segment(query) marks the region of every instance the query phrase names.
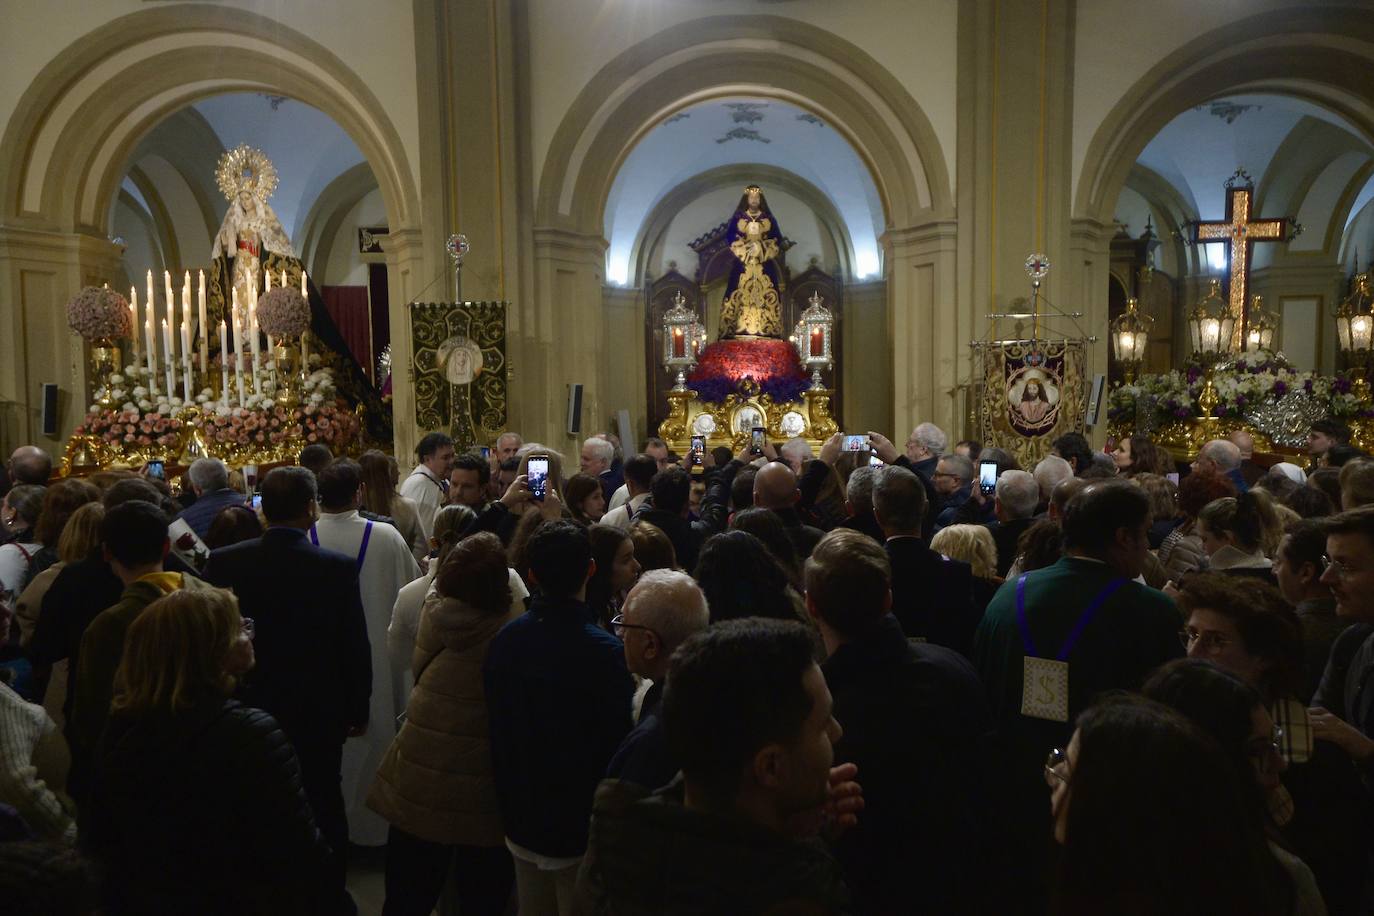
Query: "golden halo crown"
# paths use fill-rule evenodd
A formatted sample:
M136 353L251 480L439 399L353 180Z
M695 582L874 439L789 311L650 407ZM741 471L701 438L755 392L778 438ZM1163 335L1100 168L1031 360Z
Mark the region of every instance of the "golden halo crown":
M760 186L751 184L744 189L744 193L747 194L751 192L757 192L762 193L762 190Z
M223 195L232 203L241 191L247 190L260 202L265 203L277 186L278 176L274 166L263 151L241 144L221 155L216 171L216 180Z

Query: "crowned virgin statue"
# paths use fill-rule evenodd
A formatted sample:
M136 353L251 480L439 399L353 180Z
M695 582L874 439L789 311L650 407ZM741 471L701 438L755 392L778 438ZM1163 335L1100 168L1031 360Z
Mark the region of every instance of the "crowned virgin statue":
M779 338L783 336L780 298L781 276L777 262L782 236L759 186L748 186L729 224L729 246L736 259L728 278L721 314L720 338L763 337Z
M266 290L265 272L271 275L273 285L301 286L303 266L268 200L279 181L275 167L263 152L242 144L221 156L216 172L217 184L230 204L214 241L207 297L207 309L212 351L218 352L216 333L220 321L230 322L230 309L236 292L241 311ZM352 404L364 404L366 431L377 441L390 442L392 437L390 411L345 342L313 282L307 282L307 299L311 308L310 351L332 370L337 391ZM239 320L247 322L243 310Z

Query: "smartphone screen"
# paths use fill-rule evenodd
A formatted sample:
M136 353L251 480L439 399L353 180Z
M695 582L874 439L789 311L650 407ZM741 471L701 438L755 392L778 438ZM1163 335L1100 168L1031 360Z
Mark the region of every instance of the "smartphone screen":
M843 439L842 448L844 452L859 452L869 450L869 444L867 435L845 435Z
M688 460L689 466L693 468L704 466L705 436L695 435L691 437L691 447L689 451Z
M534 501L543 501L547 494L547 488L549 469L549 457L544 455L532 455L527 461L527 482Z
M751 431L751 440L750 453L756 455L762 454L763 450L765 431L765 427L753 427Z
M489 460L491 455L491 450L489 447L483 446L481 448L481 454L483 458Z
M149 461L147 468L147 476L151 478L161 479L165 479L165 466L164 461L160 460Z
M980 463L979 472L979 484L982 491L985 495L991 495L995 492L995 488L998 475L998 467L996 461L985 461Z
M1176 486L1179 484L1179 480L1180 478L1178 472L1173 472L1165 475L1168 480Z
M262 498L261 494L253 494L251 501L251 506L255 511L261 509Z
M871 467L880 467L884 465L884 462L875 454L870 454L869 465Z

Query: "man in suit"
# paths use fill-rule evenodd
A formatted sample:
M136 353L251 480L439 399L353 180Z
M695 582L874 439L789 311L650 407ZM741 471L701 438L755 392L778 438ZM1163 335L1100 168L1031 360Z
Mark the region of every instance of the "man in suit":
M262 537L214 550L203 573L210 584L232 589L239 599L242 614L255 620L256 667L245 676L240 691L243 703L271 712L291 739L300 761L303 787L321 830L333 849L333 875L344 912L348 907L344 885L348 831L341 786L342 751L346 738L363 735L367 730L372 680L371 654L360 591L357 559L312 545L306 534L318 517L315 475L301 467L282 467L272 470L262 481L262 509L269 527Z
M891 612L891 566L883 548L860 532L836 529L823 538L806 564L806 604L822 636L828 657L821 667L834 701L834 715L844 730L835 746L836 762L857 764L867 804L858 824L841 836L835 848L858 912L877 914L990 912L993 908L983 881L995 845L985 742L990 726L985 694L974 669L964 657L942 646L909 641Z
M872 495L875 515L886 537L885 548L892 566L893 613L908 637L918 637L968 655L979 617L974 595L974 580L969 564L943 557L929 548L921 536L921 520L925 512L925 489L917 475L902 467L890 466L876 470Z
M772 461L759 470L754 479L754 506L772 511L782 522L786 533L801 559L808 557L825 532L804 523L796 507L802 496L797 483L797 478L790 466L782 461Z
M221 511L235 505L242 506L247 503L247 496L229 486L229 471L225 464L217 459L205 457L196 459L187 470L187 477L196 500L176 517L185 521L202 540L206 537L212 524Z

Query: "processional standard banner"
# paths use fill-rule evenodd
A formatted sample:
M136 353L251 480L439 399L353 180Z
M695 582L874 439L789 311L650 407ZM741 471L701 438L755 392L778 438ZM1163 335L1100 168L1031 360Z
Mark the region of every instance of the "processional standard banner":
M414 303L410 306L415 415L418 427L423 430L447 429L459 450L489 442L507 426L508 363L506 357L506 321L508 302L462 302L458 303Z
M979 405L980 438L984 444L1003 448L1010 452L1024 468L1030 469L1049 452L1054 439L1067 432L1082 432L1085 401L1085 350L1083 340L1019 340L975 343L975 362L982 389Z

